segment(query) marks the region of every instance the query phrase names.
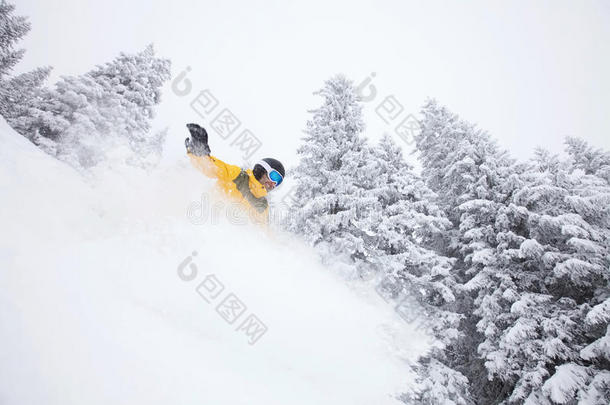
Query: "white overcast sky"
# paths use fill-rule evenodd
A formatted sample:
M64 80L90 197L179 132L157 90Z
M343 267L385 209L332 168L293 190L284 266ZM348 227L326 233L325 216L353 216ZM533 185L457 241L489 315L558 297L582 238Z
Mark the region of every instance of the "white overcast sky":
M417 113L425 99L432 96L466 119L487 130L516 157L527 158L538 144L558 152L566 135L583 137L596 146L610 149L610 1L343 1L254 1L136 0L10 0L17 5L17 13L29 16L33 28L21 44L28 51L16 72L42 65L54 66L53 82L61 75L81 74L123 52L135 52L154 42L158 55L172 60L174 76L189 65L193 94L181 98L166 88L156 127L170 126L170 152L181 153L186 121L201 121L188 105L197 92L208 87L224 107L228 108L264 143L259 154L279 157L291 163L310 109L319 103L311 93L334 73L343 73L358 83L375 71L374 83L379 97L366 106L367 134L373 139L390 130L372 111L386 95L394 95L408 113ZM219 156L234 160L240 157L228 141L212 140L212 148Z

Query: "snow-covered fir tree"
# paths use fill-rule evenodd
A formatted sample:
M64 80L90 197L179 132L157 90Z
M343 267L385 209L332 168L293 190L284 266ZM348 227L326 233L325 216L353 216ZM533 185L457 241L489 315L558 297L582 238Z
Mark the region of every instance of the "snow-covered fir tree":
M15 6L4 0L0 0L0 79L3 79L5 75L9 74L17 63L22 59L25 49L15 49L16 43L22 39L29 31L31 27L25 16L14 16Z
M464 284L456 290L458 308L465 318L460 331L463 335L459 345L433 357L441 369L428 372L429 378L445 381L462 381L458 378L448 379L446 367L462 374L468 379L469 390L463 397L455 398L460 389L433 391L439 381L426 382L428 398L456 402L536 404L569 403L588 397L593 403L607 403L610 399L608 384L607 315L602 315L608 294L608 218L609 194L606 181L595 174L602 173L604 152L589 149L572 140L571 161L564 161L539 150L533 163L515 165L487 136L432 101L424 108L423 130L418 140L424 176L455 225L450 252L456 259L455 268Z
M582 349L581 348L580 355L581 359L587 362L589 366L584 371L585 379L578 388L578 397L583 403L600 404L610 402L610 298L606 298L604 301L594 306L587 314L584 325L588 335L594 340ZM542 387L545 390L551 391L547 394L551 396L555 391L560 390L561 394L565 395L565 391L560 388L565 386L562 381L557 381L554 385ZM572 367L585 367L572 363Z
M116 114L112 126L122 128L130 135L130 140L134 145L147 142L146 134L150 129L150 123L154 115L154 107L161 102L161 88L165 81L169 80L170 74L170 60L155 58L153 45L149 45L142 52L134 54L127 54L123 53L112 61L93 70L89 74L102 88L105 94L114 94L114 98L108 101L111 109L123 109L128 110L128 114ZM121 105L112 105L116 100L120 100Z
M464 121L431 99L422 108L422 131L416 138L416 147L422 166L422 176L428 185L438 196L437 201L454 225L450 232L451 241L444 253L456 260L452 271L463 286L456 287L456 301L455 310L465 317L461 325L462 337L437 358L442 363L467 377L470 382L472 398L447 398L447 401L466 402L472 400L479 402L490 402L499 396L498 386L487 381L483 364L476 352L477 346L481 339L481 332L486 329L485 324L495 319L493 312L476 314L477 307L486 305L494 295L501 280L497 276L495 252L497 244L495 222L507 194L505 188L514 164L505 151L500 150L487 133Z
M401 149L386 134L375 149L379 170L376 175L377 185L375 192L381 205L375 239L379 254L376 261L386 276L383 286L398 294L402 293L397 304L397 311L407 319L420 323L436 340L431 353L423 358L416 367L421 386L419 392L406 394L404 398L407 403L422 403L426 404L447 403L447 398L455 398L455 404L465 404L468 390L467 379L460 373L448 367L437 359L444 358L445 349L454 346L460 337L459 326L462 315L455 312L455 289L458 283L452 270L455 260L442 255L449 240L448 230L453 226L435 202L436 196L413 171L412 167L404 160Z
M567 151L572 159L572 164L574 168L583 170L585 174L593 174L605 180L610 184L610 152L590 146L587 142L581 139L573 137L568 137L565 141Z
M64 77L51 89L43 89L26 114L19 123L30 131L25 135L50 152L78 167L90 167L95 165L109 154L123 154L126 160L143 165L151 153L159 158L160 146L164 139L164 132L150 135L150 122L154 114L153 107L160 102L160 88L170 75L170 61L155 57L152 46L148 46L144 51L133 55L122 54L116 59L81 76Z
M13 69L23 56L26 50L21 49L15 49L16 44L28 33L31 27L25 16L14 16L15 6L3 0L0 3L0 113L12 127L22 134L26 134L27 130L18 119L27 116L28 110L48 76L51 69L47 67L41 68L14 76L9 76Z
M364 128L362 117L362 108L351 81L339 75L326 81L322 89L315 93L323 98L322 105L311 112L312 118L308 121L302 145L297 150L300 159L299 163L292 173L297 185L293 198L295 202L287 227L297 233L303 235L312 243L321 249L326 248L337 253L345 253L355 261L361 263L368 263L371 253L371 244L366 241L372 232L370 224L367 220L372 212L378 208L378 203L371 192L373 187L372 176L376 163L373 158L371 149L361 134Z
M413 169L404 159L400 148L387 133L382 138L374 153L377 163L374 194L379 202L379 211L373 213L370 221L374 223L375 235L371 239L376 247L377 255L374 260L385 276L394 280L393 291L399 290L422 306L422 312L432 321L428 324L442 343L447 344L457 336L457 328L459 316L447 308L456 301L453 292L456 282L451 272L454 261L437 253L447 242L446 232L452 225L434 202L435 194L413 173Z
M502 290L505 300L512 303L509 311L502 315L504 327L496 339L487 339L479 350L486 355L488 369L492 375L514 386L507 403L566 403L592 395L605 396L604 400L591 403L607 403L610 399L610 386L592 380L609 366L601 353L590 352L584 347L593 347L596 338L604 339L607 327L601 319L587 315L592 305L599 305L607 297L610 262L608 256L610 190L604 180L596 176L573 171L569 162L563 161L543 150L537 150L535 161L521 174L522 183L520 189L514 193L507 211L512 210L517 221L512 227L513 238L504 237L510 232L499 233L499 239L515 241L498 250L502 273L514 283L515 288Z
M22 134L28 133L27 120L28 109L33 105L34 101L39 95L41 90L52 69L46 66L45 68L38 68L32 71L20 74L0 81L1 85L0 96L0 113L16 131Z
M460 315L454 311L456 279L452 271L454 259L442 255L450 241L448 230L453 226L436 202L436 196L413 171L403 158L401 150L388 136L384 136L377 147L370 149L360 134L363 128L361 110L350 82L340 76L327 81L320 93L324 98L323 106L314 111L299 151L301 159L293 174L297 181L295 215L291 217L290 228L320 247L323 255L329 253L347 256L361 276L372 268L384 279L379 291L394 301L398 311L415 311L438 340L435 357L430 356L422 360L419 370L423 386L431 388L445 383L447 395L459 395L455 403L466 404L468 392L467 378L439 361L444 355L443 349L458 346ZM421 402L434 403L434 398L440 398L438 392L424 389L419 392L406 397ZM446 376L445 382L435 381L433 376ZM410 317L414 313L404 313Z

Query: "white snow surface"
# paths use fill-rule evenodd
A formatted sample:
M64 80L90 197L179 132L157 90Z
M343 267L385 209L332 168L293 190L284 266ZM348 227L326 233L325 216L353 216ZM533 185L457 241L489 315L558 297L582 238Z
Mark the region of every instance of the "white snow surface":
M268 233L253 225L234 225L223 219L194 226L186 217L186 207L210 189L211 182L190 166L186 159L149 172L108 164L86 179L68 166L46 155L0 120L0 404L250 404L350 404L399 404L394 396L414 385L408 363L427 350L424 335L406 323L375 293L371 283L350 282L335 269L324 267L312 250L295 239L278 232ZM231 292L248 308L232 325L224 321L215 308ZM208 274L214 274L226 289L208 304L195 290ZM253 345L244 332L235 330L250 313L256 315L268 328ZM177 267L195 251L196 278L188 282L178 277Z

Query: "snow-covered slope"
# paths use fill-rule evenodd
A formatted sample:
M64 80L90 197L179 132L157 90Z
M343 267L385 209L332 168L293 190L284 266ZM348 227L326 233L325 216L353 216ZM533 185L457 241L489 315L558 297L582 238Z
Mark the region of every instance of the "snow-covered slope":
M322 266L310 250L285 235L265 233L255 226L233 225L222 219L195 226L185 216L188 204L199 199L211 185L184 160L166 169L147 173L125 168L105 169L86 181L69 167L49 157L1 122L0 134L0 404L309 404L371 404L398 403L390 397L410 385L412 379L406 363L426 349L420 334L410 329L368 286L349 285L334 272ZM247 307L241 316L230 325L215 309L231 293ZM209 304L196 290L210 273L225 287ZM239 327L252 314L266 325L267 332L249 335ZM185 260L196 266L196 278L185 282L190 268ZM206 287L213 288L214 279L208 277Z

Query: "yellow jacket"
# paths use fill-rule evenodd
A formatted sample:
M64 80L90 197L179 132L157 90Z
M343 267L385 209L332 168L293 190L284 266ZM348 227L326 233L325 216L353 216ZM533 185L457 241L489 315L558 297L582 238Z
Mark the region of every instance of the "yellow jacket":
M250 169L245 170L237 166L228 164L212 156L198 156L188 153L193 165L200 170L208 177L217 179L217 185L231 200L240 202L252 221L259 223L268 224L269 218L269 211L268 202L266 198L267 192L263 185L256 179Z

